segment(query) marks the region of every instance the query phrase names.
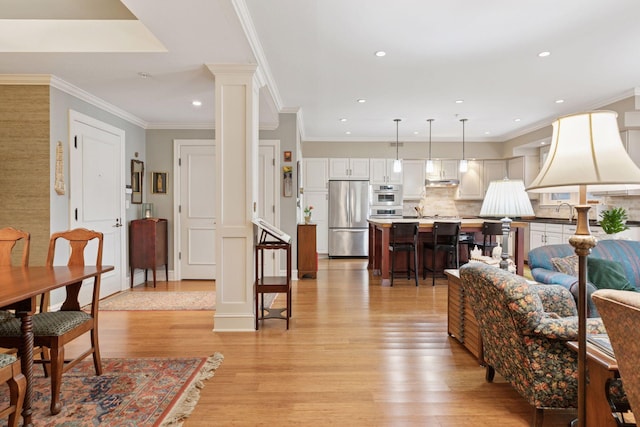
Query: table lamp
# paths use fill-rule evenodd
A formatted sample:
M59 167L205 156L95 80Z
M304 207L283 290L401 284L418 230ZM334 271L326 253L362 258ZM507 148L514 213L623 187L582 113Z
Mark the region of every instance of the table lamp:
M508 270L508 260L509 256L508 247L508 240L512 221L510 217L523 217L527 216L531 217L535 216L529 197L525 190L524 184L522 180L510 180L505 178L504 180L492 181L489 185L480 212L480 217L502 217L502 250L500 266L503 270Z
M640 188L640 170L628 155L621 141L617 121L617 113L610 111L593 111L561 117L553 122L553 133L549 154L539 174L526 190L536 192L579 192L579 204L575 207L578 213L576 233L569 240L578 258L578 427L586 427L586 308L587 256L596 245L598 240L590 234L588 215L590 207L586 202L586 192L633 189Z

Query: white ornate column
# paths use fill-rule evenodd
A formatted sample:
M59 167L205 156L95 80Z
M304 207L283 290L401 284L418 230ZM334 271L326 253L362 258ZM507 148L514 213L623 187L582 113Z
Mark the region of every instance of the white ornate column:
M214 320L214 331L254 331L254 302L253 285L254 235L252 221L257 183L258 129L258 86L255 75L256 64L207 65L215 78L215 98L216 184L216 310Z

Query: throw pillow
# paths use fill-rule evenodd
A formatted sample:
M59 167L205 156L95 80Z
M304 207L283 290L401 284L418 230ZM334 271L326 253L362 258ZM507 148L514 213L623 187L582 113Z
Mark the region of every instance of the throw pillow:
M551 262L555 269L560 272L573 276L578 276L578 255L572 255L562 258L551 258Z
M587 277L589 282L590 282L599 289L603 289L605 288L632 291L637 291L635 287L630 283L626 277L622 264L618 262L604 259L587 257Z

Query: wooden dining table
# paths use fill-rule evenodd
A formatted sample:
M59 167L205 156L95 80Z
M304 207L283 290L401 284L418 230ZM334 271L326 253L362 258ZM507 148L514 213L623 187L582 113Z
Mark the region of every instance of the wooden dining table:
M485 219L480 218L458 219L416 219L410 218L402 219L398 218L394 219L377 219L369 219L369 244L368 269L372 271L374 275L379 275L383 286L390 286L390 259L388 247L389 247L391 226L393 222L419 222L419 231L420 235L432 233L434 221L453 221L460 222L461 226L461 232L481 232ZM514 247L512 248L517 275L522 275L524 270L524 237L526 222L512 221L511 226L511 230L514 234Z
M24 426L32 426L33 368L33 355L34 341L32 316L36 309L36 297L41 294L62 287L67 287L72 291L67 293L67 299L77 297L77 291L84 280L93 278L95 280L103 273L113 270L114 266L97 266L11 267L0 267L0 309L14 309L17 317L21 319L22 344L19 350L22 370L27 382L25 398L22 414Z

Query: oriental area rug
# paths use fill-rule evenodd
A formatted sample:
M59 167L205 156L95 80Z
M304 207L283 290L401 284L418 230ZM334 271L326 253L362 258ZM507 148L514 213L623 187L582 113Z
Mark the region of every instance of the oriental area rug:
M49 411L50 399L50 379L43 377L41 366L34 368L33 418L35 427L72 426L138 427L165 426L179 426L191 413L196 405L205 380L210 379L224 358L219 352L208 358L147 358L125 359L103 359L103 375L96 377L91 358L85 360L64 374L61 388L63 408L58 415L52 416ZM8 397L8 389L1 394ZM7 401L0 403L3 407L7 405Z
M160 291L154 292L124 291L106 298L100 301L100 311L125 311L148 310L160 311L165 310L215 310L215 291ZM265 307L270 308L278 294L265 294Z

